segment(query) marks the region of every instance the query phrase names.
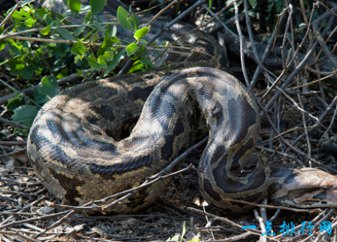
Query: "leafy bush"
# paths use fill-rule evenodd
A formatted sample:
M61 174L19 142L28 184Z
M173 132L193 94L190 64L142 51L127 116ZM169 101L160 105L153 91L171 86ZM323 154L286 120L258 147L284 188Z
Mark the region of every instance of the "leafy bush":
M4 60L0 60L0 69L10 78L19 79L20 90L40 83L32 99L26 97L18 91L16 96L7 102L7 109L14 111L13 120L29 127L33 120L40 106L60 91L56 81L73 73L84 75L85 71L89 70L100 76L107 76L113 74L125 59L129 58L134 60L129 72L136 72L151 68L151 64L148 59L145 47L147 43L143 38L149 32L149 27L140 27L139 21L135 14L129 12L120 6L117 10L117 18L104 19L102 13L106 0L90 1L89 6L83 6L79 0L67 0L66 3L72 13L56 13L49 9L34 6L30 4L23 4L15 9L7 12L7 18L1 23L0 36L0 56ZM117 25L125 31L133 32L133 39L127 39L127 42L118 37Z

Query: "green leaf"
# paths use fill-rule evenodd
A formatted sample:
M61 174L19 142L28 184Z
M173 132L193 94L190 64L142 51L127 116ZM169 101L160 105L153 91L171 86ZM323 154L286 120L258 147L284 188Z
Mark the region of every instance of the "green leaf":
M13 18L17 20L19 20L23 21L30 17L30 16L29 12L27 12L22 9L18 10L17 10L13 12L12 17Z
M105 33L103 41L97 53L99 55L103 54L104 52L105 51L111 47L113 43L112 38L112 26L108 26L105 31Z
M137 41L138 42L147 34L150 28L147 26L143 27L142 28L135 31L134 36L134 37Z
M138 49L138 47L137 43L133 42L131 43L126 47L126 51L129 56L133 55Z
M15 20L17 20L16 23L20 23L20 22L24 24L24 25L28 27L32 27L36 22L37 21L33 16L35 12L36 11L32 8L26 5L19 10L14 11L12 15L12 18Z
M130 17L129 15L128 20L131 26L131 30L135 30L138 29L139 25L139 19L137 17L134 13L130 13Z
M25 20L25 25L30 28L33 27L37 20L32 18L33 17L29 17L29 18Z
M66 3L66 4L70 9L72 12L79 13L81 9L81 1L79 0L67 0Z
M26 12L29 13L29 14L34 12L35 11L31 5L26 5L21 8L21 9Z
M257 0L249 0L249 2L252 8L255 9L257 5Z
M22 54L21 51L23 47L21 42L17 42L13 40L9 39L8 41L10 52L12 56L17 56Z
M36 106L30 105L22 105L14 110L14 114L12 115L12 119L14 122L22 124L28 127L29 127L32 125L33 121L39 110Z
M123 28L127 29L131 29L131 25L128 18L128 14L127 10L126 10L121 6L120 5L117 9L117 19L119 23L120 23Z
M138 60L136 61L135 61L129 71L129 73L133 73L141 71L144 71L145 70L144 65L141 61L142 60Z
M106 61L110 61L114 59L114 52L112 51L106 51L101 55L98 57L101 58L105 60Z
M97 63L99 64L100 68L105 68L107 65L106 61L104 57L105 56L99 56L97 59Z
M75 43L74 43L71 49L71 53L79 57L79 58L83 58L84 57L87 50L87 48L83 43L79 42Z
M44 76L41 80L40 85L36 92L34 94L34 101L39 104L43 104L50 100L51 98L59 93L59 89L57 81L55 77L51 76Z
M24 100L23 96L20 94L18 94L13 97L9 99L6 105L7 109L11 111L12 111L25 103Z
M106 0L90 0L90 4L91 8L93 14L97 14L101 12L104 8L106 4Z
M41 80L41 85L38 89L38 92L46 96L50 99L51 98L59 93L59 89L57 81L53 76L44 76Z
M24 70L25 66L25 64L23 63L15 63L14 68L14 70L19 72Z
M25 66L24 64L24 67L22 71L19 75L21 78L28 80L32 79L34 75L35 71L35 70L34 66L26 64Z
M97 58L92 54L88 56L88 59L87 59L90 66L92 68L96 70L101 70L102 67L98 62Z
M149 70L153 68L154 67L153 63L148 57L144 56L142 57L140 58L142 59L140 59L143 65L144 69L145 70Z
M72 34L71 32L63 28L57 28L56 31L59 34L65 39L68 40L75 41L76 39Z
M46 95L39 93L37 90L34 94L34 101L39 104L42 105L48 101L51 99L46 96Z
M130 13L121 6L119 6L117 10L117 19L121 26L126 29L131 30L135 30L137 29L139 25L139 21L137 17L134 13Z
M104 71L104 76L108 75L118 64L122 58L125 53L125 49L122 49L113 55L113 59L110 61L109 61L108 65Z
M49 25L45 27L40 30L40 34L45 36L48 35L51 29L51 26Z
M7 43L4 41L0 41L0 51L1 51L6 47Z
M45 8L40 8L36 9L36 10L34 14L34 17L40 21L42 21L44 23L50 25L53 20L52 15L50 11L51 10L49 10Z

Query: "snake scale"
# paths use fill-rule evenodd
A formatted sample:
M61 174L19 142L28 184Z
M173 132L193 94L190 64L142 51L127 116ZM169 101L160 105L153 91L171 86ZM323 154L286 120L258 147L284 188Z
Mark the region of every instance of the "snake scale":
M259 133L260 122L258 109L253 97L241 82L226 72L210 67L198 67L184 68L183 64L180 69L160 71L139 75L132 74L80 84L68 89L45 104L36 117L29 134L27 144L27 153L36 173L50 193L69 204L84 204L140 185L149 177L159 172L176 157L193 144L204 134L208 134L208 141L199 162L198 177L201 192L205 200L219 207L238 212L250 207L232 200L259 202L268 196L278 202L300 207L337 206L337 178L325 172L312 168L293 169L283 166L270 166L263 164L255 153L255 148ZM106 212L128 213L144 208L155 201L164 190L168 180L162 179L109 208ZM206 46L210 39L200 35L190 35L193 44L210 56L215 56L219 53L214 46ZM126 124L137 122L133 128ZM126 135L128 129L132 129L131 133Z

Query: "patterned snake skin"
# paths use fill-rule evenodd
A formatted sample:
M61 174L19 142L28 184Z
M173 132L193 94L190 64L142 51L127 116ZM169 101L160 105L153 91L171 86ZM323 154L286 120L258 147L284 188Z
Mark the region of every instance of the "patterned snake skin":
M183 59L175 62L181 68L177 70L161 71L140 75L129 75L95 81L78 85L53 98L41 109L34 122L28 137L27 152L36 173L50 193L70 204L84 204L142 184L147 178L160 171L176 157L202 137L208 133L208 141L201 158L198 171L200 190L206 200L217 206L235 211L243 211L244 205L231 199L259 202L267 196L279 202L299 207L337 206L337 178L320 170L306 168L297 170L281 166L271 167L261 163L254 153L257 140L259 136L259 113L253 97L237 79L223 71L208 67L183 68L200 59L199 64L204 66L206 61L211 66L216 66L210 63L214 58L218 64L222 53L209 38L189 33L192 40L184 41L194 45ZM136 211L153 203L164 190L168 180L162 179L109 208L104 212L113 212L124 213ZM132 129L131 134L125 135L128 129ZM135 127L128 125L136 122ZM206 53L201 56L194 53Z

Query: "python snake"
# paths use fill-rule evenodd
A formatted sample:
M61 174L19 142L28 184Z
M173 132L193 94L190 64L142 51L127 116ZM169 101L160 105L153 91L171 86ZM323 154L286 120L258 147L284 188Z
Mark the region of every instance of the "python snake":
M198 171L200 189L205 200L217 206L235 211L243 211L244 205L238 202L233 202L233 199L254 202L259 202L267 196L279 202L299 207L337 206L337 178L325 172L312 168L292 169L282 166L269 166L261 162L255 154L255 148L259 133L260 122L258 109L254 99L241 82L224 71L208 67L193 67L184 69L161 71L140 75L128 75L84 83L71 88L53 98L42 107L33 124L28 137L27 152L35 171L48 191L65 202L72 204L82 204L108 196L140 185L150 176L160 171L176 157L199 139L199 133L208 132L208 141L200 160ZM164 190L168 180L162 179L136 193L105 211L123 213L132 212L143 208L154 202ZM138 119L130 134L126 136L126 123L133 123Z

